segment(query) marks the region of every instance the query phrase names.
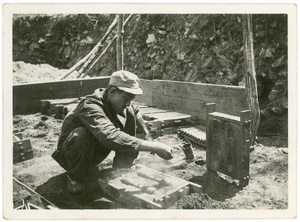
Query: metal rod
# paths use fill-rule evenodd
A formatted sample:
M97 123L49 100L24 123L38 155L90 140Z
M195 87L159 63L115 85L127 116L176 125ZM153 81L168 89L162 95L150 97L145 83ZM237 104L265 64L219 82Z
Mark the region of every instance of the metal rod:
M57 206L45 198L29 187L20 181L13 177L13 180L19 184L19 185L27 190L32 193L38 196L49 204L57 208L58 208Z

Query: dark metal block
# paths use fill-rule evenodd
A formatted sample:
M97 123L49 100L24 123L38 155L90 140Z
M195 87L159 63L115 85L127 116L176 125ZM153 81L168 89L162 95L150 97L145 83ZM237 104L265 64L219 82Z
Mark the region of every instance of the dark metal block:
M25 140L15 141L13 144L13 163L16 163L21 162L26 160L34 158L33 157L33 151L31 145L31 143L29 139L27 139Z
M27 151L32 149L30 140L28 139L24 140L15 141L13 144L13 152L15 153Z
M33 154L33 150L29 150L27 151L21 152L13 155L13 164L21 162L27 160L32 159L34 157Z

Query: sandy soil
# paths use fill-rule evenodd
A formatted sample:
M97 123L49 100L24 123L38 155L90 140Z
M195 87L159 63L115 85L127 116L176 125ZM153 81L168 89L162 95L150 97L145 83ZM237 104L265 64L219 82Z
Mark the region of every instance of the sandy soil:
M34 65L20 61L18 62L13 62L13 84L33 83L37 82L41 82L58 80L65 74L67 70L63 69L58 69L47 64L40 64ZM77 78L77 74L78 73L74 72L72 74L66 77L66 79L70 79Z
M210 175L206 174L206 150L196 146L193 147L195 159L189 162L185 161L183 152L178 146L184 142L176 134L163 136L156 139L174 147L175 152L173 161L166 161L147 153L140 153L137 163L163 172L201 185L204 191L200 194L193 194L185 197L178 201L172 208L179 209L288 209L288 143L287 138L278 136L274 137L258 137L258 143L250 154L250 180L249 185L243 188L237 187L237 182L229 177L219 173ZM101 191L96 179L105 176L108 172L112 173L111 168L113 151L104 162L99 165L91 175L90 182L86 191L81 194L75 195L69 194L66 189L67 178L64 170L50 157L55 149L62 121L49 116L45 122L41 122L42 114L13 116L13 128L23 130L23 139L30 139L34 154L33 159L18 163L13 165L13 176L46 198L60 208L65 209L79 209L130 208L117 202L112 201ZM14 84L55 80L62 76L65 70L58 70L48 65L33 65L15 61L13 69ZM40 200L14 182L13 187L13 199L14 207L20 206L24 198L31 196L31 202L40 206L45 205L45 201Z

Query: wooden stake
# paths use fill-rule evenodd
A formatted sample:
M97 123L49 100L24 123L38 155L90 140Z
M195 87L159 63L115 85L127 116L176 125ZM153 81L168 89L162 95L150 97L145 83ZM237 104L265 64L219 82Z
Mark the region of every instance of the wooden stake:
M88 70L79 78L83 78L87 76L90 71L94 66L104 55L110 47L117 37L117 35L115 35L111 41L103 51L96 59L89 67Z
M123 57L122 53L123 45L122 45L123 43L122 38L123 40L123 35L122 31L123 27L123 14L119 14L118 17L118 28L117 41L117 45L116 49L117 53L117 70L123 70Z
M89 67L87 71L82 75L80 74L82 79L83 78L86 77L95 64L101 59L110 47L114 41L117 37L117 35L115 35L109 44L104 50L94 61ZM133 15L134 14L130 14L126 19L124 23L123 24L123 30L125 26L130 19ZM123 56L122 54L122 58L124 58ZM121 63L124 64L124 62ZM122 53L123 55L123 52Z
M246 75L245 73L246 87L247 99L251 114L250 138L250 145L254 145L260 121L260 110L258 101L258 97L256 77L255 67L254 60L253 43L252 22L252 16L249 14L243 14L242 17L244 44L245 69Z
M113 31L117 24L117 17L116 17L110 26L105 34L95 47L92 49L90 53L89 53L82 59L70 69L67 72L61 79L61 80L65 78L78 68L82 66L83 65L79 72L80 72L80 76L84 68L85 69L95 56L96 52L98 52L99 48L102 47L103 44L112 31Z

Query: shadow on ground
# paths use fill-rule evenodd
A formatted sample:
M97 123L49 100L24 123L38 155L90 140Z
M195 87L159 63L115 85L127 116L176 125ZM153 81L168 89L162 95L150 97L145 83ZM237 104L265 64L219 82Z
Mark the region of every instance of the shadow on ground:
M37 192L51 202L61 209L111 209L116 207L114 202L110 201L105 195L101 189L97 181L97 177L89 178L86 189L82 193L76 194L70 194L66 188L67 184L67 178L66 173L64 173L51 178L48 181L41 185L36 188L36 192Z
M193 182L202 186L202 192L205 193L211 198L215 200L223 202L227 199L234 197L241 189L242 191L242 187L240 187L234 182L230 182L223 178L219 176L216 172L211 172L213 173L206 173L202 176L197 176L191 179L190 178L190 182Z

